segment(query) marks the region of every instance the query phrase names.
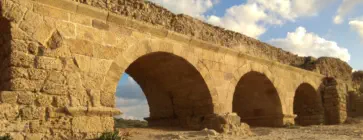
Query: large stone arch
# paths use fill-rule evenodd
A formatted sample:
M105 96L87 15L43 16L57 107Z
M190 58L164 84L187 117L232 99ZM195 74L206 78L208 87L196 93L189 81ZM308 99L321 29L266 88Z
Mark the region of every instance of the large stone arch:
M296 124L303 125L315 125L319 124L324 123L324 110L322 104L321 98L319 93L311 84L305 83L301 83L297 89L296 89L294 98L293 111L296 116L295 121Z
M243 76L239 81L236 86L233 98L233 105L232 110L238 114L241 118L241 121L253 126L279 126L283 125L283 113L280 98L276 89L274 85L266 75L262 73L254 71L250 71Z
M204 67L199 66L197 59L191 59L192 53L182 46L165 41L144 39L137 44L128 46L123 53L117 56L108 73L106 79L103 90L108 91L107 96L113 97L117 86L117 82L122 74L126 72L139 84L146 96L150 107L150 117L147 119L150 126L179 126L194 129L200 129L204 116L214 113L214 107L209 85L210 87L211 82L207 82L210 76L207 72Z

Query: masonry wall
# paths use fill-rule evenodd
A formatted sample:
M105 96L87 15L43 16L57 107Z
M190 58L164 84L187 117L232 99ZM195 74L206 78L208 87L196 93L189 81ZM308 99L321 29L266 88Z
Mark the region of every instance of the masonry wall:
M349 81L351 78L351 74L352 68L345 62L336 58L323 57L318 59L311 57L300 57L292 53L283 50L277 46L273 46L255 39L242 34L231 31L215 26L206 23L202 21L183 14L175 14L160 6L146 0L119 0L115 1L103 0L72 0L99 8L104 9L113 13L134 19L138 21L142 21L155 26L159 26L172 31L214 44L217 44L221 46L231 48L252 56L274 61L308 70L323 74L327 76Z
M163 52L177 57L179 61L183 60L198 71L190 74L199 73L209 93L205 96L191 96L187 98L175 98L180 99L177 106L182 117L183 126L201 129L202 127L209 126L219 130L229 126L230 121L224 117L232 113L232 103L238 81L246 74L252 71L265 75L271 82L279 96L276 101L281 103L281 112L278 119L278 125L294 123L293 112L293 99L295 91L302 82L310 83L314 89L318 89L324 76L276 62L250 56L237 51L206 42L165 29L111 13L82 4L64 0L1 0L3 18L10 23L5 29L10 31L10 38L5 38L6 42L11 42L11 45L5 45L4 49L8 49L10 55L1 57L5 63L1 67L8 72L0 73L3 80L0 94L2 114L0 135L9 133L17 139L84 139L97 137L101 132L113 130L113 116L121 113L115 107L115 97L116 87L121 75L139 58L155 53ZM194 101L192 108L199 108L206 107L207 113L197 109L190 109L190 104L184 104L183 100ZM191 89L188 93L199 94L207 90L197 91ZM179 75L168 81L178 81ZM237 115L231 115L236 121ZM185 88L178 88L184 93Z
M99 106L92 100L88 94L94 95L93 98L99 98L99 90L84 87L96 87L98 73L90 74L80 74L69 50L58 49L66 43L64 39L68 37L75 36L74 25L67 22L69 19L68 14L62 13L57 10L48 11L43 5L35 4L31 1L15 0L3 0L1 3L2 18L1 25L2 45L0 53L2 63L1 68L2 86L0 94L1 103L0 106L1 111L0 134L9 133L15 140L60 139L78 139L93 138L97 136L100 132L113 130L113 115L119 113L112 108L108 108L104 106ZM86 116L77 117L73 112L90 114ZM67 43L85 43L80 41L67 40ZM85 79L81 84L81 79Z
M347 86L344 82L338 81L337 81L333 78L326 78L323 83L321 87L322 97L325 115L325 124L339 124L345 122L346 119L348 114L347 113L347 99L348 95Z

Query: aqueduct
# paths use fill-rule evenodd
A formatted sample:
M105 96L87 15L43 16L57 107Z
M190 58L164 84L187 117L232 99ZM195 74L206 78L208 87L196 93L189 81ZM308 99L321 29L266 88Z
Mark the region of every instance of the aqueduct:
M344 121L346 115L344 102L338 99L346 93L345 83L338 80L326 80L325 76L277 62L248 55L235 50L207 42L163 28L122 16L90 6L67 0L2 0L0 27L1 31L0 46L1 94L0 133L11 133L15 138L25 137L29 139L54 138L92 138L101 132L113 130L113 117L121 112L115 108L115 95L116 87L121 75L125 72L129 74L138 82L145 93L150 107L150 115L148 119L150 125L172 125L195 129L201 129L205 127L213 127L205 117L212 114L223 117L227 113L236 112L242 121L254 126L280 126L297 123L304 125L327 123L338 123Z

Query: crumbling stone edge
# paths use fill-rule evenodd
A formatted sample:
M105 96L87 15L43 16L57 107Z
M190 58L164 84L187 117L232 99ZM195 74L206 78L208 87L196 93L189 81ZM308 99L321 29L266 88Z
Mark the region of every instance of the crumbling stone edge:
M159 26L152 25L148 23L135 20L130 18L115 14L111 12L93 7L89 5L83 4L77 2L66 0L32 0L32 1L64 10L78 14L85 15L100 20L109 24L115 24L119 26L125 26L139 32L148 33L157 36L161 38L168 38L183 43L193 46L197 46L207 50L234 55L243 58L251 59L264 64L270 65L274 65L278 67L282 67L287 69L301 73L303 75L313 75L324 78L325 76L318 73L298 68L288 65L277 62L255 57L229 48L214 44L204 41L188 36L175 32L171 31Z

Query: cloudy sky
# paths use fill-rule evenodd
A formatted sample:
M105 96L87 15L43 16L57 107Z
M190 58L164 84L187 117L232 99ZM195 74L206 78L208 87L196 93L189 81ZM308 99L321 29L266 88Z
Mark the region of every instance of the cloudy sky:
M288 51L292 52L301 56L311 56L318 57L325 56L336 57L347 62L356 70L360 69L363 70L363 0L149 0L165 7L176 14L183 13L192 16L214 25L220 26L227 29L238 32L274 45ZM125 74L120 81L117 93L117 105L125 114L121 117L136 119L141 119L149 115L147 102L141 90L135 81Z

